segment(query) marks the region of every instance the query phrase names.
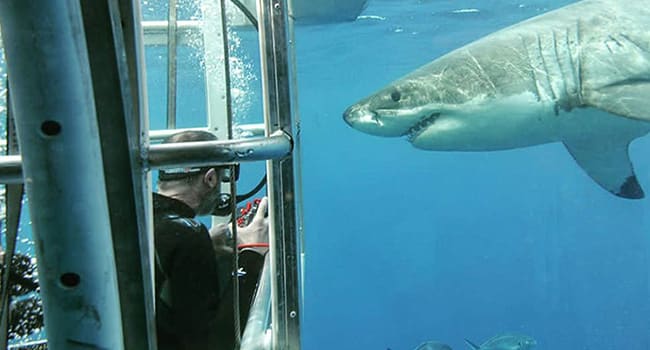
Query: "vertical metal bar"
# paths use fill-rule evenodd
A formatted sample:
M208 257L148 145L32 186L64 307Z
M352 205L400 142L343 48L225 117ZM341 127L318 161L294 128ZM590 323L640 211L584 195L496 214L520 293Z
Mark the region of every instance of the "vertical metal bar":
M16 248L16 243L22 208L22 201L24 193L24 184L7 184L5 188L5 204L6 208L5 217L6 226L5 230L6 234L6 246L3 264L5 268L2 276L2 280L0 298L0 304L2 307L0 325L0 349L4 349L7 347L10 325L9 305L11 296L11 281L9 277L12 269L12 263ZM19 149L15 126L15 120L13 114L13 109L11 106L9 89L7 88L6 100L7 112L6 125L7 135L6 139L7 143L7 155L19 155Z
M229 47L225 0L203 0L202 7L204 16L203 29L204 57L206 69L205 75L206 87L206 104L208 129L214 132L219 139L232 139L232 109L231 105ZM238 271L239 265L239 258L238 251L235 246L232 262L232 267L234 330L234 348L239 349L241 341L240 294ZM222 183L222 192L231 194L231 208L237 208L236 196L237 192L236 181L232 181L229 186ZM236 210L233 210L230 217L231 231L233 235L234 242L237 242ZM228 218L213 217L213 225L222 222ZM207 62L222 62L222 64L207 64ZM231 166L231 171L234 175L234 166Z
M167 128L172 129L176 128L176 101L177 79L177 0L169 0L168 19L168 70L167 93Z
M231 113L229 81L229 63L227 53L228 44L226 19L223 0L202 0L202 12L203 20L202 27L205 70L205 89L207 120L208 130L212 132L221 140L231 139L231 121L229 121ZM226 223L230 217L224 217L212 216L212 225ZM228 194L231 190L227 184L222 184L221 191Z
M287 350L300 349L300 321L301 317L300 286L299 278L302 232L301 188L299 136L299 123L295 109L295 86L293 50L293 35L288 17L288 5L286 0L258 0L258 17L260 21L260 50L261 54L263 101L267 135L280 129L293 138L293 154L283 159L267 161L267 170L270 186L271 250L271 270L274 277L272 288L273 299L272 306L273 348Z
M0 21L7 62L8 73L11 77L10 86L20 147L23 158L23 174L29 200L43 302L49 349L86 349L90 348L123 349L120 308L101 153L84 30L79 1L43 0L38 1L6 0L0 2Z
M265 350L270 348L271 344L266 332L270 323L271 299L271 292L270 255L266 255L262 272L258 284L254 300L250 310L246 328L241 343L241 350Z
M205 69L205 87L207 120L208 130L212 131L220 140L231 139L231 124L230 88L227 27L224 0L202 0L203 23L202 27ZM228 191L225 187L221 190Z
M225 0L219 0L219 17L221 44L220 52L223 56L223 64L222 70L223 78L220 82L225 98L222 102L224 113L219 115L210 115L208 123L210 127L216 127L218 122L222 129L226 129L227 139L232 139L232 119L230 66L229 45L227 23ZM237 182L233 179L231 179L229 191L231 199L231 230L235 244L232 265L233 276L232 281L233 285L234 331L234 349L240 349L242 332L241 328L240 307L240 282L238 274L239 266L239 252L236 246L237 238L237 222L236 218L237 198ZM233 164L230 168L231 174L235 174L235 167ZM220 116L220 120L214 120ZM212 96L205 96L209 98Z
M105 177L116 263L119 288L125 349L141 350L152 349L155 343L153 305L149 282L150 273L146 259L149 252L140 249L149 239L147 235L146 199L135 186L143 173L138 146L138 128L131 124L138 119L137 109L134 105L133 95L138 93L139 81L129 81L129 71L137 68L128 66L126 57L136 55L135 51L125 47L125 36L139 36L132 28L133 16L123 16L117 3L109 0L81 0L95 100ZM127 15L134 10L126 10Z
M125 62L120 61L121 65L125 63L128 76L122 78L122 83L131 89L130 94L126 94L132 102L124 101L129 107L125 111L125 117L129 148L131 155L131 172L134 190L135 205L137 213L137 228L143 279L143 290L147 321L146 327L147 335L139 335L149 337L149 350L154 350L156 346L155 338L156 324L154 312L155 295L154 266L154 248L152 206L152 187L151 174L146 168L147 151L149 147L149 122L148 101L146 85L146 77L141 9L139 0L118 0L116 4L111 0L111 8L119 7L124 42ZM114 28L117 27L116 19L113 18ZM135 350L140 350L145 348L136 346Z
M231 200L230 205L233 209L230 215L231 217L231 230L234 243L233 251L234 251L232 262L233 303L234 327L234 349L237 350L240 348L242 335L241 330L240 303L239 301L240 297L240 287L238 270L239 268L239 253L237 248L238 234L236 215L237 202L236 195L231 195ZM230 193L235 194L237 193L237 182L233 178L230 182ZM229 166L231 174L235 174L235 165Z
M220 18L221 46L221 50L223 57L223 76L222 85L224 99L223 104L223 112L225 112L221 119L220 123L225 124L225 129L227 133L227 138L232 140L232 104L231 106L232 98L231 93L230 60L229 45L227 21L225 0L220 0ZM236 193L230 194L234 197Z

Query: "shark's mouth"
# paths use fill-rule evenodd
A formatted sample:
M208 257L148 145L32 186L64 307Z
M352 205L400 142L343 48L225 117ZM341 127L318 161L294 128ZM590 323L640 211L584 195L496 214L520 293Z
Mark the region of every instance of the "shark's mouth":
M432 114L422 119L417 123L406 131L403 136L407 137L408 141L412 141L416 138L426 129L431 125L435 123L436 120L440 117L440 113L432 113Z

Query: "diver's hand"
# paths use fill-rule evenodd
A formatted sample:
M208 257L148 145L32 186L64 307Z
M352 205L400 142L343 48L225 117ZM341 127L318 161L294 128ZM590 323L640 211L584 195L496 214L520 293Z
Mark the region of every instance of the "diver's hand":
M232 242L232 235L228 224L219 224L212 226L209 232L213 245L213 247L218 257L219 256L233 253Z
M268 218L265 217L268 209L268 198L264 197L260 202L257 210L249 225L238 229L238 244L267 243L269 242L269 225ZM261 254L265 254L268 248L261 247L259 248L253 248Z

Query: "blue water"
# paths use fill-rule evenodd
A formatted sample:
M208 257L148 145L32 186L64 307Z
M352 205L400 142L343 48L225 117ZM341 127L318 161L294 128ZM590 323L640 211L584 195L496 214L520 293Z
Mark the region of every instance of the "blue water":
M479 153L428 152L415 149L402 139L375 138L352 129L343 122L341 114L351 104L397 78L443 54L505 26L561 6L572 1L370 0L363 17L352 23L296 26L296 46L299 113L301 118L306 259L305 298L302 323L303 349L409 350L425 340L444 341L456 349L464 349L463 337L479 342L502 332L520 332L535 337L541 350L650 350L650 200L629 201L618 198L601 189L579 168L560 143L507 151ZM258 40L252 29L239 29L230 34L238 41L232 51L244 71L237 76L245 94L234 108L238 123L262 122ZM198 49L191 47L179 51L178 127L205 126L204 78ZM153 46L146 51L151 129L164 129L166 69L166 48ZM631 156L642 186L650 190L650 160L642 155L650 151L649 135L632 143ZM240 185L242 192L254 186L263 174L263 164L245 164ZM145 0L142 13L149 19L165 9ZM460 14L451 12L465 7L480 11ZM194 8L180 14L191 18L198 9Z
M299 102L302 124L305 224L307 254L304 323L304 349L411 349L429 338L449 343L454 349L464 349L463 337L479 342L506 330L528 334L537 339L539 349L607 349L650 350L649 200L627 201L615 197L598 187L576 164L561 144L490 153L451 153L418 151L403 140L372 137L349 128L341 119L342 111L357 100L446 52L520 20L563 5L571 1L461 1L372 0L363 15L386 19L362 19L347 24L296 27ZM649 189L649 137L634 142L630 152L643 186ZM474 7L479 13L454 14L450 11Z
M464 337L480 342L495 334L513 330L536 337L539 349L650 349L649 320L648 201L627 201L614 197L593 183L559 144L492 153L444 153L419 151L400 139L383 139L361 134L344 124L340 114L350 104L436 57L502 27L568 3L545 1L371 1L363 19L351 23L296 27L299 108L302 124L305 232L307 254L303 344L305 349L412 349L423 340L437 339L462 350ZM647 137L632 144L631 154L641 181L647 188L649 164L641 155L650 148ZM256 38L252 31L237 32L242 40L241 47L257 69ZM475 7L479 13L454 14L450 11ZM253 104L250 114L259 114L259 103Z

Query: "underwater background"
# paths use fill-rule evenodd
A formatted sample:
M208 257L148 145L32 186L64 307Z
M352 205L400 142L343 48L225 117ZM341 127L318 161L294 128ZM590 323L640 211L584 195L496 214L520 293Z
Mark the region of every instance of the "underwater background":
M501 332L526 333L537 340L537 349L572 350L650 350L650 200L631 201L615 197L598 186L580 169L561 143L506 151L474 153L421 151L414 148L403 139L373 137L352 129L342 120L342 112L353 103L437 57L503 27L562 6L574 1L480 0L369 0L367 8L355 22L295 26L298 109L301 121L303 199L306 253L302 329L303 349L410 350L425 340L439 340L457 349L465 349L464 337L479 343ZM230 32L234 106L237 124L262 122L261 85L257 32L249 27L238 27ZM202 62L200 46L179 47L178 80L178 127L205 126L204 68L211 63ZM167 50L163 45L146 48L150 125L153 130L165 128ZM633 141L629 151L642 187L650 189L650 136ZM248 192L264 174L264 164L243 164L240 192ZM142 1L144 19L164 19L167 6L159 1ZM181 2L181 19L198 18L199 7L188 0ZM21 226L21 251L31 251L28 217Z
M649 200L633 201L617 198L593 183L560 143L507 151L478 153L430 152L415 149L403 139L368 136L350 128L342 121L341 114L348 106L434 58L510 24L562 6L573 1L500 1L372 0L356 22L315 26L296 26L299 108L302 125L305 237L307 251L303 334L305 349L413 349L424 340L439 340L457 349L467 349L463 337L479 343L502 332L524 333L537 339L537 349L578 350L650 350L650 243ZM629 152L643 187L650 188L649 136L633 141Z

